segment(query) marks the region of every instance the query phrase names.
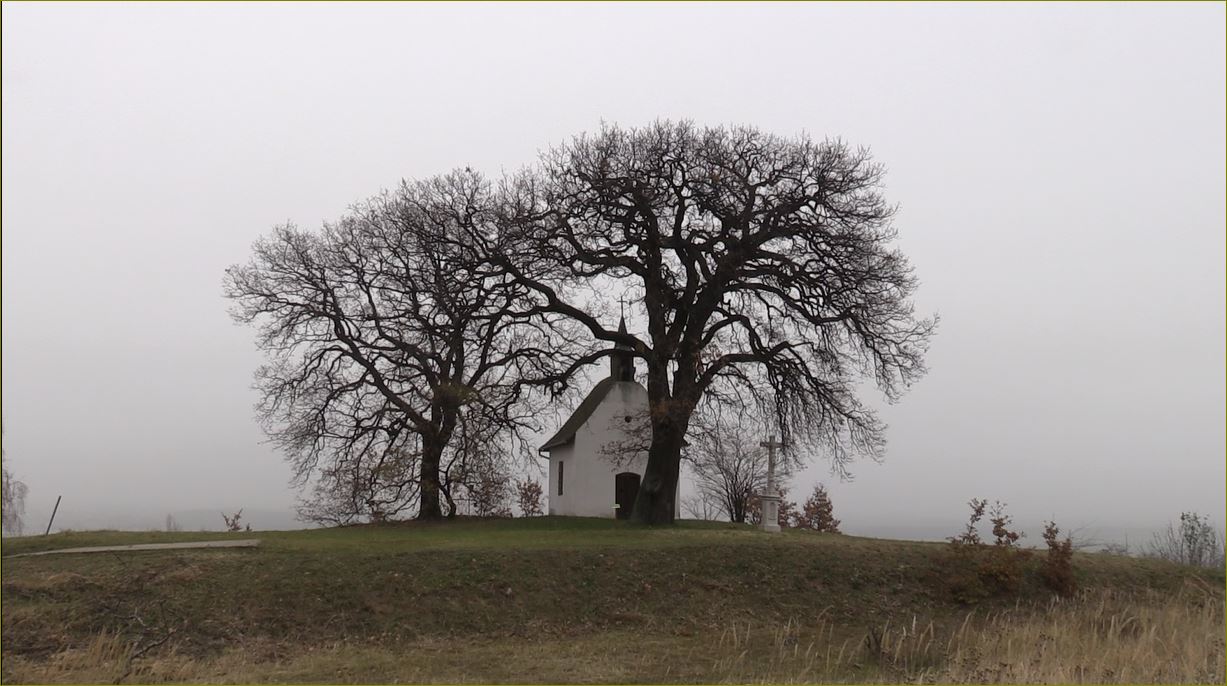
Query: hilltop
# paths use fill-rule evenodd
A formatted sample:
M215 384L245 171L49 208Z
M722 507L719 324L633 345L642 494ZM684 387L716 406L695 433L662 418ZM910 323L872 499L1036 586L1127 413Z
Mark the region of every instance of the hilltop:
M300 531L236 533L83 532L3 541L4 555L78 546L259 537L260 548L57 555L3 561L3 681L158 680L285 681L708 681L730 679L890 680L948 668L976 627L1003 621L1050 621L1052 612L1080 612L1096 602L1103 619L1132 611L1135 623L1165 608L1216 618L1219 643L1209 656L1190 655L1191 668L1222 680L1222 572L1196 571L1162 562L1093 554L1077 554L1073 563L1084 596L1058 604L1030 572L1016 594L970 606L956 602L946 586L950 571L945 545L792 531L772 536L743 525L685 522L673 527L645 528L610 520L543 517L530 519L391 524Z

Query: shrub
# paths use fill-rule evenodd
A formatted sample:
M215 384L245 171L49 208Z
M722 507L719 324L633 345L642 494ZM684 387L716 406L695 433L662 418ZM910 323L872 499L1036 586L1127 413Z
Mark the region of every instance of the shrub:
M839 528L840 520L834 518L832 502L823 484L818 483L810 497L804 504L800 512L795 516L794 525L797 528L809 529L822 532L840 533Z
M541 502L543 491L541 484L534 480L516 481L516 493L522 517L539 516L543 514Z
M1072 560L1073 548L1072 539L1067 535L1063 541L1058 539L1060 530L1054 522L1046 522L1043 536L1048 548L1048 552L1041 569L1041 577L1045 585L1062 597L1071 597L1076 590L1076 582L1073 575Z
M987 500L973 499L968 503L972 511L963 533L949 539L946 585L958 602L972 603L985 598L1017 591L1022 582L1024 565L1031 553L1018 547L1017 542L1024 534L1009 529L1013 519L1005 512L1005 504L997 501L989 512L995 542L990 546L981 539L977 527L987 508Z
M237 532L243 530L243 527L240 522L242 512L241 508L231 516L227 516L224 512L222 515L226 525L228 532ZM249 526L247 530L251 530Z

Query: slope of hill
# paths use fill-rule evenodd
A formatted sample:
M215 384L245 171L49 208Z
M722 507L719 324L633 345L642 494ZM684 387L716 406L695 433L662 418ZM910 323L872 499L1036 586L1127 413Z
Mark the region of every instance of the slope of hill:
M1088 554L1074 557L1082 596L1057 603L1039 582L1037 560L1030 561L1018 592L970 606L954 602L949 586L952 562L944 545L795 532L772 536L741 525L689 523L651 530L615 521L545 517L525 520L462 521L260 533L261 548L63 555L8 559L3 562L3 681L365 681L599 681L842 680L989 679L1004 662L977 642L1023 629L1032 644L1009 669L1040 669L1055 632L1086 624L1062 643L1086 646L1086 655L1063 657L1043 673L1056 680L1223 681L1223 573L1199 572L1156 561ZM73 546L247 537L254 534L84 532L3 541L4 555ZM997 678L1017 681L1040 673L1010 671Z

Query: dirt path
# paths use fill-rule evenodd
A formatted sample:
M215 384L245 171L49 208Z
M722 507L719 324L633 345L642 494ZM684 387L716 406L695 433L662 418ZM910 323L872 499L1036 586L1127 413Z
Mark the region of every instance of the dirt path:
M188 542L122 545L67 548L28 553L23 553L6 556L4 559L31 556L77 553L115 552L153 550L194 549L201 548L240 548L255 547L260 544L260 539L243 539L241 540L227 540Z

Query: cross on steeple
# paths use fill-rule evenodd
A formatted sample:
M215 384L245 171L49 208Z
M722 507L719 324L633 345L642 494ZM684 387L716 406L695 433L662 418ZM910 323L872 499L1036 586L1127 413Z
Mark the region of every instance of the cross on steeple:
M634 365L632 352L633 348L629 345L621 341L616 341L614 345L614 351L610 358L610 376L616 381L634 381ZM627 330L624 315L620 319L617 332L621 334L628 334Z

